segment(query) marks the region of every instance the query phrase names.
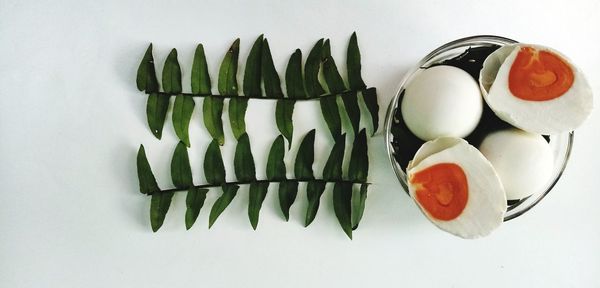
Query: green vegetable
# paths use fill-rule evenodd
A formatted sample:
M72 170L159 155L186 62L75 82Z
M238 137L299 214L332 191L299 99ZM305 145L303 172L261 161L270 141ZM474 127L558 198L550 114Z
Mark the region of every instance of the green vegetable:
M348 80L350 89L355 90L359 90L367 88L361 76L361 57L357 39L356 32L354 32L351 37L349 43L347 53L347 64Z
M154 65L154 61L152 53L152 44L150 44L147 49L138 68L137 73L136 82L138 90L142 91L146 91L146 93L151 93L158 92L159 87Z
M177 188L186 189L193 186L192 174L187 149L183 142L179 142L175 150L172 158L171 167L171 175L173 183Z
M173 94L178 94L182 92L181 77L181 72L179 64L177 58L177 49L172 49L165 61L163 69L162 78L163 89L166 93Z
M285 153L283 136L279 135L275 140L272 145L269 153L266 172L267 178L269 180L277 181L286 179L286 169L284 161L284 153Z
M329 182L333 184L333 205L336 216L346 234L351 238L353 230L357 228L364 212L368 186L368 154L366 130L360 127L361 109L358 101L362 99L370 115L374 134L379 124L376 88L367 88L361 76L361 57L355 32L349 41L346 60L348 81L346 85L331 54L330 41L319 40L309 53L303 69L301 51L297 48L289 59L285 73L285 96L282 90L281 80L275 67L268 41L261 34L254 43L244 66L243 93L239 95L237 78L240 40L235 40L221 62L218 78L218 95L212 95L209 72L203 45L197 44L191 69L191 94L182 92L182 74L175 49L171 50L165 61L162 76L163 92L159 92L151 44L146 51L138 68L136 83L138 89L149 95L146 110L148 124L154 136L161 139L170 97L175 97L172 118L175 133L181 141L176 146L171 163L171 177L175 188L160 190L142 146L138 149L137 170L141 193L151 195L150 220L153 231L157 231L163 224L175 191L187 191L185 223L188 230L193 226L211 188L221 187L223 193L212 206L209 217L209 229L236 196L240 185L249 185L248 216L253 230L257 228L261 209L271 183L278 183L279 204L284 218L288 222L291 207L296 199L300 182L306 182L307 207L304 222L307 227L314 221L320 205L320 200ZM296 101L318 100L327 126L335 141L325 164L321 178L315 178L314 171L316 130L311 130L301 139L293 165L294 179L287 178L285 141L291 147L294 131L293 115ZM268 155L265 179L257 179L256 170L245 119L249 99L260 99L264 97L276 100L275 115L277 127L281 134L274 140ZM203 122L212 138L203 159L204 174L207 183L194 186L188 151L190 145L189 128L195 104L193 97L202 97ZM237 141L233 163L236 180L226 182L226 172L220 147L225 141L223 122L224 99L228 99L228 109L231 130ZM353 142L349 157L347 175L343 174L346 143L346 132L352 131ZM325 94L321 78L326 82L329 95ZM350 125L340 116L345 113ZM360 189L354 189L355 184L360 184ZM341 97L342 107L336 100Z
M333 201L334 211L337 218L342 228L349 238L352 239L351 205L352 191L352 185L347 183L335 183L333 190Z
M325 165L323 172L323 178L325 179L342 180L342 166L344 157L345 143L346 143L345 138L345 134L343 134L335 141L334 146L331 151L328 159Z
M244 75L243 88L244 95L249 96L261 96L262 92L261 87L261 68L263 39L263 35L260 35L254 43L248 56L246 63L245 71Z
M359 223L362 218L364 212L366 200L367 196L368 184L362 184L359 191L353 191L352 198L351 203L352 201L352 231L358 228Z
M299 179L314 179L313 171L312 167L314 160L314 150L315 130L313 129L306 134L301 143L298 150L294 169L295 177Z
M211 94L211 82L208 70L207 62L205 56L204 49L202 44L198 44L198 45L195 51L192 69L191 74L191 81L192 93L201 94Z
M191 187L188 191L186 199L186 206L187 208L185 218L186 229L188 230L192 227L196 220L203 205L206 198L206 194L208 193L209 189L203 189L199 188Z
M237 194L239 187L238 185L223 185L222 187L223 193L215 202L210 212L209 219L209 227L210 229L217 219L221 214L228 206L232 201Z
M161 192L152 194L150 211L150 215L151 225L153 232L157 232L163 224L167 213L170 207L171 202L174 192Z
M367 142L365 129L362 129L359 133L355 138L351 154L348 172L348 176L350 180L354 180L364 182L366 182L369 168Z
M161 139L165 120L167 112L169 105L169 97L165 97L157 93L150 93L148 97L147 106L146 111L148 124L150 129L156 138Z
M239 181L246 182L252 181L256 180L256 175L254 161L250 146L248 135L245 132L239 139L237 145L234 157L234 169L236 177Z
M154 192L161 191L157 183L154 175L148 162L145 152L144 146L140 145L137 155L137 170L140 189L140 192L144 194L153 194Z
M176 134L183 143L188 147L190 147L189 132L188 132L190 120L195 106L195 102L191 97L185 96L180 94L176 97L173 109L173 115L172 117L174 129Z
M212 96L204 98L203 105L203 118L205 126L212 138L216 140L220 145L224 145L224 135L222 119L222 114L224 103L222 98Z
M312 181L307 183L307 197L308 203L305 220L305 227L309 226L313 222L315 218L320 205L320 199L326 187L326 183L321 181Z
M323 39L320 39L314 46L311 50L307 58L304 70L305 72L305 82L306 92L309 97L315 98L325 93L325 92L319 80L319 73L321 65L321 60L323 44Z
M264 39L262 47L261 63L262 79L263 77L265 92L266 96L274 97L283 98L283 93L281 89L280 79L274 65L272 57L267 39Z
M218 141L213 139L209 145L206 152L204 160L204 171L206 179L209 184L221 184L225 183L226 174L222 157Z
M220 94L225 95L238 95L237 72L238 67L239 47L240 41L238 37L233 43L226 54L221 64L219 72L218 85L218 90Z
M256 230L258 224L259 218L259 213L267 193L269 185L269 183L261 182L251 183L249 189L249 197L248 214L250 222L254 230Z
M289 180L287 181L280 182L278 192L280 207L284 216L285 220L288 221L289 219L289 211L291 207L295 201L297 195L298 189L298 182L296 181Z

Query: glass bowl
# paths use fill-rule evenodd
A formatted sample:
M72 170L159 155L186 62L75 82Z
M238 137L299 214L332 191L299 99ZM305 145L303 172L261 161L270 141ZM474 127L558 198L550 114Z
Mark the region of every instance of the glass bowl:
M385 122L385 137L387 153L393 169L404 191L408 194L407 181L407 177L403 167L399 164L394 156L395 152L392 143L393 138L392 131L392 127L394 124L394 116L398 107L405 86L419 70L422 67L427 67L441 62L459 55L464 52L469 48L497 45L501 46L516 43L518 41L498 36L483 35L463 38L445 44L434 50L417 63L415 67L406 74L402 80L396 93L388 107ZM545 184L544 188L534 192L531 196L517 201L510 201L504 221L513 219L525 213L538 203L549 193L560 178L567 164L572 147L574 136L573 131L561 134L548 136L549 143L554 155L554 164L552 178Z

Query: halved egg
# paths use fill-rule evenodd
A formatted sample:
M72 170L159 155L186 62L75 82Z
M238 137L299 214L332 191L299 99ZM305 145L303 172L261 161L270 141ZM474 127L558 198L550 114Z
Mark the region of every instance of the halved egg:
M446 137L427 142L419 149L407 169L409 193L416 203L431 222L443 230L463 238L475 238L487 235L501 224L507 208L505 193L501 182L490 162L474 147L470 145L464 140L459 138Z
M553 49L544 46L525 44L516 44L502 47L488 56L484 62L479 81L484 98L488 105L499 118L525 131L542 134L555 134L574 130L581 125L591 112L593 105L593 98L590 86L580 70L561 54Z

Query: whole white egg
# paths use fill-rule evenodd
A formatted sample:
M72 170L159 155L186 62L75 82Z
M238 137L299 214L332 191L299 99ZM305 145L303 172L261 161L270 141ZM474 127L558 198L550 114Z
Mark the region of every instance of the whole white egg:
M476 127L481 117L483 109L483 102L478 83L466 72L458 68L445 65L440 65L421 70L414 77L407 85L404 94L401 105L401 110L404 121L410 131L422 140L427 141L442 137L456 137L461 138L470 134Z
M517 129L500 130L485 137L479 148L482 154L489 160L499 176L504 187L508 200L515 200L522 199L544 188L551 178L554 165L554 158L550 146L542 136Z

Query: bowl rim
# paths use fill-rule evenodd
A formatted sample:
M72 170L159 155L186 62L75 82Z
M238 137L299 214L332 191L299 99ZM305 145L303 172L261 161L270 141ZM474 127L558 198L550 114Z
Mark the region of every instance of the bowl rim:
M398 181L406 193L408 193L407 183L401 179L406 179L406 174L395 159L392 144L392 137L391 128L393 123L392 119L398 103L400 95L405 85L411 77L429 61L439 54L446 51L470 45L483 44L487 44L506 45L520 43L517 41L506 37L491 35L475 35L454 40L446 43L436 48L418 61L416 65L407 71L404 75L395 91L396 91L388 106L386 113L384 127L384 140L386 143L386 152L390 163ZM574 140L574 130L567 133L565 152L562 163L556 168L560 169L549 184L544 192L537 196L534 200L530 201L530 197L519 200L516 204L509 206L504 217L504 222L514 219L522 215L538 204L554 187L562 176L571 154ZM512 213L508 213L527 201L531 202L519 210Z

